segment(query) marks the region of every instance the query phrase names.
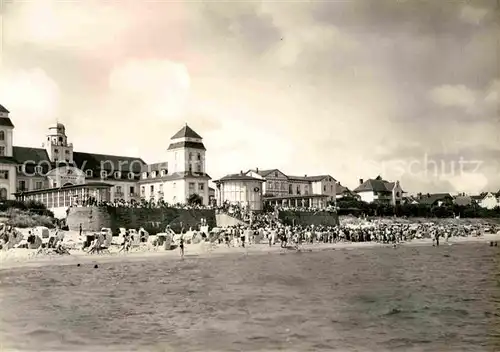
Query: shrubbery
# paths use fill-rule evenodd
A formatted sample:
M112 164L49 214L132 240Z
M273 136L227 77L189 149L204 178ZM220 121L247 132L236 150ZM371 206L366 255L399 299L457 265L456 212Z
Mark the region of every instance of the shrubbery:
M0 212L4 212L10 209L16 209L36 214L53 218L54 216L53 212L52 212L46 208L45 204L40 202L32 201L25 202L14 200L8 200L6 201L0 202Z
M43 203L34 201L24 202L13 200L8 200L0 203L0 210L3 214L2 215L8 218L7 224L16 227L24 228L38 226L54 227L54 214L49 210L46 207Z
M490 210L475 205L463 206L453 204L438 206L431 206L419 204L409 204L394 206L386 204L368 203L354 199L337 199L338 215L349 215L384 216L427 217L444 218L458 216L462 218L500 218L500 206Z
M14 227L23 228L27 228L39 226L45 226L49 228L54 228L53 218L45 215L40 215L27 211L12 208L2 214L9 218L5 223Z

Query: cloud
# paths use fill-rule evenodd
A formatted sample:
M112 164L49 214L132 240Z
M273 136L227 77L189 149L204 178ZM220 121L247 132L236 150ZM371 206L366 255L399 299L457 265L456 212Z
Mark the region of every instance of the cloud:
M432 101L439 105L446 107L459 107L467 109L471 109L475 106L476 100L476 93L472 90L463 85L451 86L453 85L444 85L439 87L433 88L430 93L430 97Z
M488 9L483 8L473 7L469 5L464 5L466 6L463 6L460 14L460 18L465 22L476 25L479 25L488 13Z
M39 0L35 1L6 3L6 15L4 24L5 32L4 39L6 44L14 44L24 43L42 45L49 47L63 47L70 50L99 50L106 47L120 36L125 30L131 14L120 7L114 7L107 4L98 5L94 1L78 2L64 2L52 0Z
M11 112L10 115L17 129L24 132L16 135L15 140L22 145L28 145L36 141L42 142L49 123L54 123L59 116L59 112L61 93L57 84L43 69L38 68L26 70L0 70L0 100L5 107Z
M114 104L121 105L127 110L132 109L146 115L142 118L161 118L165 119L174 118L179 118L182 114L189 96L190 82L190 77L187 69L185 65L172 62L168 60L129 60L113 68L109 76L109 85L111 92L111 99Z
M399 177L406 191L453 191L460 183L423 175L403 175L390 163L394 160L407 163L426 154L448 160L461 150L470 149L488 165L480 171L488 180L488 187L498 187L498 170L490 163L499 142L498 95L498 67L496 52L499 33L498 16L489 16L495 11L492 2L477 0L473 5L489 12L473 26L462 19L463 5L448 1L429 2L380 0L375 7L372 1L361 1L298 2L135 2L125 5L114 2L68 2L54 1L8 2L4 21L5 34L3 64L19 78L9 78L9 82L19 81L23 71L35 77L34 70L41 70L36 85L27 101L18 93L1 103L11 110L16 126L16 141L26 141L38 146L47 124L36 135L27 127L18 128L25 116L17 112L35 105L32 119L61 118L76 149L113 154L137 153L147 161L165 161L169 138L186 122L202 135L207 149L207 171L215 178L250 167L279 168L290 174L328 173L349 186L355 186L356 180L381 174L388 179ZM43 88L51 80L58 89ZM0 86L11 86L2 78ZM14 94L3 88L4 96Z
M478 189L483 190L488 184L488 179L484 174L480 173L464 173L459 175L448 178L449 181L455 190L469 194L476 192Z

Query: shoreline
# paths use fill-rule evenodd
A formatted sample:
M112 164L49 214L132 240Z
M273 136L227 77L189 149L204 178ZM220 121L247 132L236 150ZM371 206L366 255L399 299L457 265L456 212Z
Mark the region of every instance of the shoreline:
M138 251L126 253L97 254L91 255L84 252L74 253L66 256L50 255L28 256L36 250L16 249L0 252L0 271L4 270L39 267L67 265L88 264L127 263L146 261L153 259L180 260L180 255L177 249L166 251ZM200 258L208 258L239 254L252 255L295 253L295 249L281 248L279 244L269 247L267 243L255 244L245 248L239 247L228 247L223 244L214 247L208 243L186 245L185 259ZM383 244L375 242L341 242L339 243L325 243L305 244L300 247L300 252L317 252L331 250L350 250L362 248L392 247L392 244ZM444 239L440 242L441 246L472 243L488 243L492 241L500 241L500 234L487 234L480 237L451 237L447 244ZM398 246L432 246L432 239L416 239L398 244ZM10 252L14 255L15 251L27 251L28 257L14 256L9 256Z

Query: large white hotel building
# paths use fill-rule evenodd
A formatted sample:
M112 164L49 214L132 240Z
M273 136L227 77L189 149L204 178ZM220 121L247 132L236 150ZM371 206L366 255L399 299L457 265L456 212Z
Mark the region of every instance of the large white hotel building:
M15 127L6 108L0 104L0 200L16 199L25 200L36 200L46 204L49 209L65 209L69 206L81 203L91 198L97 201L111 201L120 200L127 201L145 199L163 200L171 204L185 203L190 195L195 193L201 196L204 205L209 204L209 182L210 178L205 169L205 157L206 149L200 136L186 124L172 137L166 153L166 162L147 165L141 158L124 156L107 155L74 151L73 144L68 142L65 126L60 123L50 126L42 148L23 147L13 145Z

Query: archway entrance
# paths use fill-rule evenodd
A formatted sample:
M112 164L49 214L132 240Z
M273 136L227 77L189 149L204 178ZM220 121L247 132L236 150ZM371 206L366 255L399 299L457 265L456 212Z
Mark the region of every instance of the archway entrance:
M1 201L6 200L7 200L8 194L7 189L5 188L1 188L0 191L0 199Z

